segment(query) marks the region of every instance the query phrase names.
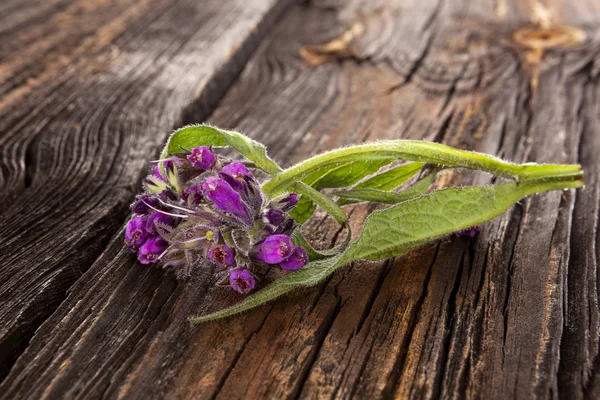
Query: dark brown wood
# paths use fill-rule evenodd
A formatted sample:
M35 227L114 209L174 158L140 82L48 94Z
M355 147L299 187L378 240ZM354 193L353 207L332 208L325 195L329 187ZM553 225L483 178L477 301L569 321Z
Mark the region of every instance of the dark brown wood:
M228 7L217 2L164 4L132 2L70 5L58 0L35 11L8 1L1 32L14 40L0 47L7 119L1 120L2 195L8 205L0 214L2 265L0 272L0 352L7 375L0 387L0 398L519 398L596 398L600 396L598 245L600 120L598 35L600 8L594 1L433 1L315 1L288 8L273 29L267 29L286 4L274 1ZM137 264L121 243L127 202L138 188L145 160L155 155L169 130L178 124L201 121L212 112L209 122L245 132L268 145L271 156L287 166L319 151L361 141L388 138L421 138L499 155L515 161L581 162L586 172L586 189L532 196L486 226L476 240L449 238L383 263L352 263L317 287L300 291L240 316L198 326L188 325L186 317L229 304L239 298L214 286L206 266L199 266L190 280L178 282L165 272ZM319 212L305 229L313 241L329 246L339 233L334 223ZM93 21L72 35L50 32L74 9ZM487 174L446 173L437 185L491 182ZM369 206L348 207L356 232L370 210ZM261 45L236 81L236 73L261 38ZM18 40L46 51L36 52L13 45ZM112 34L96 45L102 25Z
M171 130L185 119L184 110L193 102L197 116L204 118L227 90L274 19L285 7L287 1L231 1L225 7L222 1L204 1L198 4L182 1L70 1L37 7L34 3L8 5L0 24L3 28L0 73L2 118L0 122L1 198L4 205L0 218L0 321L0 376L4 376L38 327L63 302L67 291L101 253L126 216L128 205L137 191L147 160L156 156ZM20 28L12 24L20 20Z

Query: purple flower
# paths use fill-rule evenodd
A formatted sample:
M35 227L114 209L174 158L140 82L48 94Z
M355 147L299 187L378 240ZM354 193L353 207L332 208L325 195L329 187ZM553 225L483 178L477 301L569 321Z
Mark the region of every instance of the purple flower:
M151 207L158 208L159 204L157 199L148 195L141 195L130 207L132 212L139 215L146 215L153 211Z
M160 166L157 164L152 167L152 175L157 178L161 180L166 182L167 179L166 178L161 172Z
M138 260L143 264L157 263L158 257L167 249L168 245L166 241L159 237L149 237L139 249L138 254Z
M295 206L296 206L299 200L299 197L297 193L292 192L283 198L277 201L276 205L280 208L285 212L289 211L290 210Z
M187 188L183 190L182 196L184 200L187 204L192 206L197 205L201 202L203 197L202 193L202 189L200 185L196 185Z
M247 180L254 180L251 171L242 164L238 162L232 162L222 168L219 172L219 177L224 180L236 191L247 198L248 193L246 189L247 187Z
M155 222L161 225L172 225L172 219L170 216L157 211L149 216L148 217L146 223L146 231L151 234L157 234Z
M255 252L252 257L256 260L264 262L267 264L278 264L285 260L291 255L294 248L293 247L290 237L286 235L278 234L280 235L273 235L269 236L263 241L255 246Z
M273 208L268 210L267 210L264 215L268 223L275 225L279 225L284 221L286 216L285 212L279 209L275 209Z
M229 277L229 281L232 288L236 291L240 293L245 294L252 290L255 286L255 282L254 278L250 272L245 268L238 268L231 271Z
M249 218L248 212L242 201L241 196L225 181L221 179L213 177L208 177L202 184L202 188L206 197L211 200L218 209L225 212L234 214L245 219Z
M192 149L191 154L187 156L188 160L193 167L198 169L207 170L213 167L216 161L216 156L208 147L204 146L199 146Z
M221 267L225 267L230 266L235 264L234 251L225 244L218 245L212 246L208 252L208 258L217 265Z
M253 178L252 172L240 162L233 162L221 168L220 173L229 175L241 182L245 181L245 178Z
M308 263L308 258L306 250L303 247L295 246L292 253L287 260L282 261L280 264L281 269L287 271L300 269L301 268Z
M475 226L465 229L461 230L456 233L459 237L469 238L473 238L481 231L481 227L479 226Z
M126 228L125 237L125 241L128 246L134 251L138 249L144 242L148 234L146 230L146 217L136 217L129 221Z

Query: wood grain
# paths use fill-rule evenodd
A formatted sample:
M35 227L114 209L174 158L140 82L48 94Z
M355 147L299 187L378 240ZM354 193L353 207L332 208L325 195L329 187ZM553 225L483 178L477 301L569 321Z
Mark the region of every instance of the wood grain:
M241 316L198 326L188 325L186 317L235 302L238 297L213 286L209 266L198 266L192 279L178 282L162 271L137 264L122 246L122 230L90 252L77 252L85 244L83 240L68 242L71 250L85 255L68 296L42 325L45 315L27 326L41 325L0 386L0 398L492 398L599 398L598 219L600 196L598 152L600 148L598 87L600 74L598 5L594 2L422 1L315 1L290 8L261 44L239 78L209 118L209 122L245 132L268 145L271 155L286 166L317 152L350 143L383 138L422 138L503 156L514 161L581 162L586 172L585 190L548 193L529 198L486 226L475 240L448 238L393 260L380 263L352 263L319 286L296 293ZM128 124L116 125L122 143L112 163L124 192L120 206L113 206L114 222L102 232L109 233L123 220L125 202L137 188L144 158L157 149L167 122L201 122L207 114L207 99L181 89L173 103L144 103L126 112ZM31 142L57 153L34 160L52 163L32 175L43 196L43 177L65 175L58 166L62 152L85 153L86 143L59 137L57 128ZM87 197L73 189L72 204L88 205L77 217L97 223L103 196L115 197L117 184L98 171L98 186L86 184ZM305 229L322 246L330 245L339 233L334 223L320 212ZM73 254L31 238L31 246L55 258L59 271L73 271ZM491 182L488 175L450 172L438 185ZM64 229L78 219L50 228L47 223L16 236L22 241L44 227L57 243L64 241ZM10 259L28 266L33 283L41 261L25 248ZM371 208L359 206L348 208L356 232ZM159 126L148 121L147 104L167 120ZM562 25L579 31L583 36L556 39ZM192 66L200 49L195 46L180 53ZM95 107L84 102L73 115L94 115ZM120 108L107 108L103 118L124 118ZM26 295L2 289L6 299L18 300ZM11 239L32 221L24 218L21 226L11 228ZM130 90L136 92L149 85L131 80ZM115 76L106 76L102 83L113 89ZM523 28L536 34L522 41ZM17 200L28 192L15 186ZM82 88L65 86L63 94ZM54 118L72 120L62 112ZM17 214L10 208L0 216ZM15 202L15 211L27 203ZM555 38L558 45L544 46Z
M183 109L194 101L199 116L206 116L238 74L265 32L287 3L282 1L230 2L224 8L222 2L210 1L195 5L185 1L106 1L77 1L39 10L40 15L31 11L32 4L8 13L23 18L23 28L6 31L0 69L2 120L0 124L0 196L5 204L0 215L0 320L0 376L5 375L38 327L64 299L67 291L101 253L126 216L127 206L136 192L148 158L155 157L170 131L181 124ZM11 44L20 43L20 48L10 49ZM43 24L34 22L43 17Z

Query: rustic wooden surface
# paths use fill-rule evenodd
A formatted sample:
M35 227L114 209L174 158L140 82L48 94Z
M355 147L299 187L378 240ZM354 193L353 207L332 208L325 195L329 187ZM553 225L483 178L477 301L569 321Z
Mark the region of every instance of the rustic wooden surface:
M202 0L49 0L45 2L6 0L0 4L0 299L0 399L191 398L600 398L600 320L598 262L598 217L600 205L600 5L594 0L370 1ZM236 301L236 297L217 288L200 266L192 279L178 282L165 272L137 264L122 244L122 225L146 167L145 160L155 157L169 132L182 124L205 121L245 132L269 146L270 154L284 166L335 146L383 138L422 138L499 155L515 161L580 162L586 171L586 189L533 196L487 225L475 240L448 238L391 261L348 265L318 287L301 291L240 316L199 326L188 325L185 318ZM327 247L337 235L336 225L319 213L306 229L315 242ZM487 183L489 175L447 173L439 184ZM357 229L369 209L361 206L347 209Z

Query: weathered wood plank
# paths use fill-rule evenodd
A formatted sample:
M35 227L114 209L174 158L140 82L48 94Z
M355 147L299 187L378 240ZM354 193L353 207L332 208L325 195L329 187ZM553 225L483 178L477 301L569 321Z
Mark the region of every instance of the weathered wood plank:
M22 27L14 26L2 41L2 62L0 66L0 105L3 115L0 125L0 197L5 205L0 214L0 376L5 375L34 332L65 298L66 292L98 256L126 217L127 207L137 189L146 160L156 154L171 130L180 124L186 107L194 101L198 115L206 116L231 84L274 19L289 1L205 1L197 4L183 1L108 1L80 1L41 7L38 14L31 11L32 5L17 8L8 14L23 18Z
M235 300L236 296L213 287L209 272L199 268L191 280L178 283L165 273L136 264L117 235L90 269L78 280L54 315L43 324L0 388L0 397L259 398L382 397L468 398L598 397L598 265L599 133L598 92L600 65L597 40L598 6L592 2L542 4L531 2L420 2L314 2L286 14L210 119L212 123L245 131L269 145L273 157L289 165L319 150L375 138L424 138L505 156L513 160L581 162L588 173L587 187L577 192L549 193L529 199L487 225L476 240L449 238L387 263L353 263L318 287L290 295L272 304L235 318L191 327L185 317ZM537 32L563 23L586 31L587 41L564 48L528 48L514 41L514 33L529 25ZM310 224L313 239L327 245L337 227L321 216ZM487 175L448 174L440 184L489 182ZM187 123L203 118L193 103L186 110ZM352 212L353 224L359 224L369 210L356 206ZM336 38L339 50L332 52L317 44ZM560 31L550 29L542 44Z

